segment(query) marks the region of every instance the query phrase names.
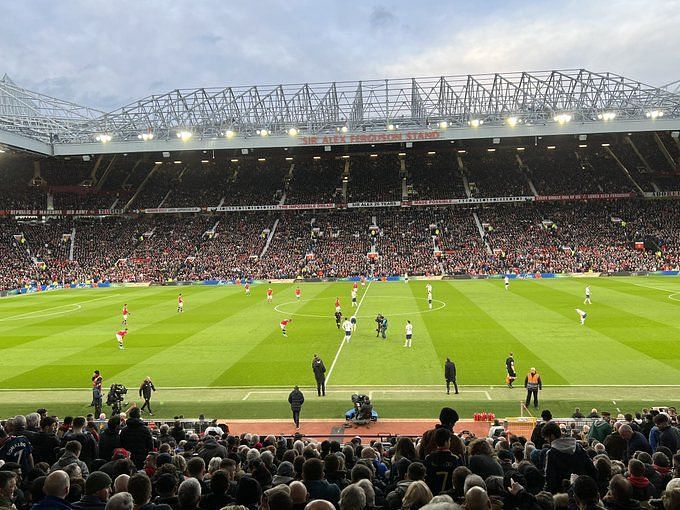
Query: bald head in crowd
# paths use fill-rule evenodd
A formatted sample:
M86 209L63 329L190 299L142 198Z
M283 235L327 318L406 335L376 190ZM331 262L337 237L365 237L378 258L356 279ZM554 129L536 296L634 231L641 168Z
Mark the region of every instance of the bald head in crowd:
M317 499L312 501L311 501L305 506L305 510L336 510L333 504L326 500Z
M127 492L128 483L130 476L126 474L121 474L115 479L113 489L113 493Z
M464 507L467 510L491 510L491 502L486 491L480 487L473 487L466 492Z
M46 496L50 496L65 499L69 492L70 488L70 480L68 474L62 470L58 470L51 473L46 477L43 488L43 491Z
M302 482L298 481L294 481L289 484L290 490L290 495L294 505L298 505L306 502L307 498L307 490L305 486Z

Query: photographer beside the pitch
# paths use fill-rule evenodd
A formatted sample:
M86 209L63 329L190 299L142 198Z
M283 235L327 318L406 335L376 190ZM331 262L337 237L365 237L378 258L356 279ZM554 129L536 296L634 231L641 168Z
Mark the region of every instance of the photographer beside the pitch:
M150 377L148 375L141 385L139 389L139 396L144 398L144 403L140 410L142 413L146 407L147 408L150 416L154 416L150 404L150 400L152 393L156 391L155 387L152 382Z

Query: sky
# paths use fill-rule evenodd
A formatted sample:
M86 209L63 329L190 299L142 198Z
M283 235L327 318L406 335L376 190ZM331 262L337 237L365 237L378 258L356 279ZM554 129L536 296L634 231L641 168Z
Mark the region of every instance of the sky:
M680 79L680 0L603 1L599 0L506 1L388 0L379 1L265 0L197 0L189 3L178 0L6 0L2 2L3 19L0 23L0 76L6 73L17 85L58 98L109 111L149 95L167 92L173 89L414 77L539 70L583 68L598 72L607 71L658 86Z

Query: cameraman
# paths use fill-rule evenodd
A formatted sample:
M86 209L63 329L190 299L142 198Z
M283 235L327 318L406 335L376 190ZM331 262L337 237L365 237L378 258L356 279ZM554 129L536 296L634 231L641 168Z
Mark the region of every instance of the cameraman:
M150 404L150 400L152 392L156 391L154 386L149 376L147 376L141 385L139 389L139 396L144 398L144 403L141 409L142 413L146 407L147 408L150 416L154 416L153 415Z

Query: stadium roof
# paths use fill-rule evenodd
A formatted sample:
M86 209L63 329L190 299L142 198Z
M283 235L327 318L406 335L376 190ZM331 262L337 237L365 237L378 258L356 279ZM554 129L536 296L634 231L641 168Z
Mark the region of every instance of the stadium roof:
M45 154L62 155L272 147L317 146L460 139L663 130L680 129L680 93L672 87L657 88L609 72L599 73L581 69L362 81L217 88L179 89L163 94L150 96L107 113L23 89L4 76L0 81L0 144Z

